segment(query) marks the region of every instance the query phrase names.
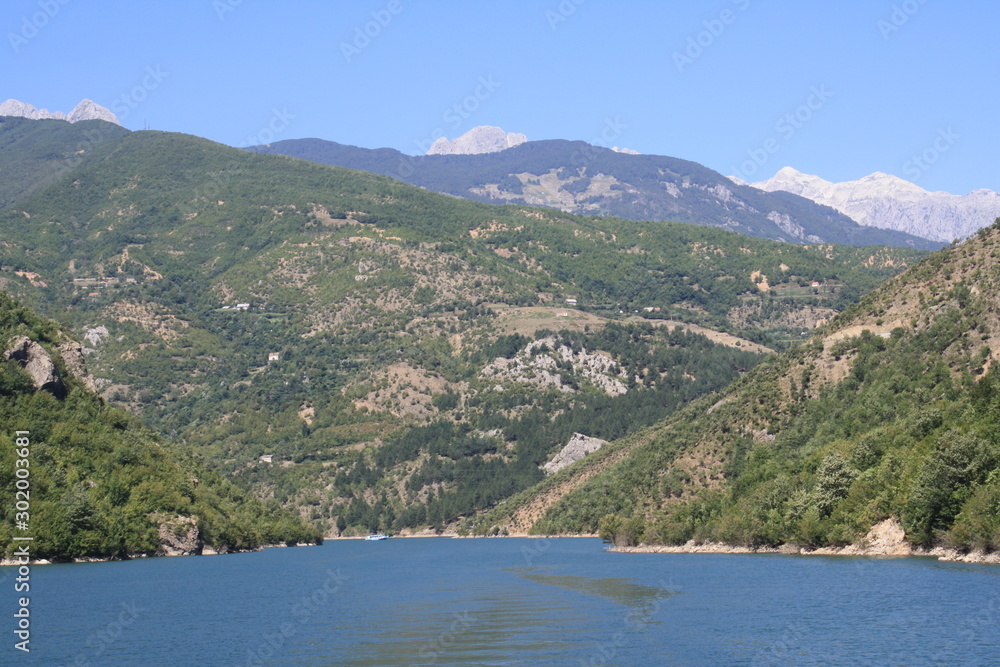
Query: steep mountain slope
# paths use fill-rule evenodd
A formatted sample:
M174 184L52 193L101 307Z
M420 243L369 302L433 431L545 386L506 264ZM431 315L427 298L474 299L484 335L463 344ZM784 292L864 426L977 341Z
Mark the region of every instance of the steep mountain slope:
M588 218L520 206L491 206L435 194L385 177L233 149L191 136L139 131L95 147L79 166L42 192L0 212L0 278L11 291L78 327L106 398L139 411L147 423L194 446L213 469L248 481L261 496L275 498L336 531L442 526L540 481L541 467L576 432L611 440L656 422L693 397L722 388L768 352L854 302L865 291L923 255L906 249L788 245L691 225Z
M861 540L872 527L887 519L899 520L911 545L972 550L1000 551L1000 432L996 416L1000 400L1000 220L964 244L941 251L885 284L818 331L809 341L765 362L721 394L696 401L672 419L609 446L475 523L475 531L488 532L529 528L540 532L597 531L620 543L668 543L719 541L746 546L775 546L787 542L809 547L847 544Z
M0 208L10 205L52 184L82 163L92 149L105 141L119 138L128 134L128 130L112 124L97 120L80 122L72 124L56 120L33 120L0 116Z
M0 365L0 481L5 489L25 489L19 507L11 500L0 509L0 535L8 557L19 543L12 541L13 535L30 536L32 557L54 559L198 553L204 548L222 551L256 548L265 543L317 541L319 533L275 506L266 506L254 496L191 461L180 452L169 453L162 442L125 411L107 406L90 391L94 383L85 370L79 345L53 322L44 320L0 293L0 344L4 351ZM15 519L28 525L16 530Z
M670 157L628 154L580 142L556 140L527 142L502 151L480 155L444 155L408 156L391 149L369 150L316 139L282 141L249 149L257 152L288 155L316 162L379 173L438 192L491 203L512 203L550 207L578 214L617 216L640 221L672 220L721 228L759 237L800 243L878 244L927 249L939 248L940 244L903 233L863 227L841 213L789 193L768 193L736 183L697 163Z
M770 192L783 191L806 197L820 204L832 207L849 216L861 225L899 231L943 242L966 238L1000 215L1000 194L987 190L978 190L964 196L954 195L943 192L929 192L914 184L894 176L878 172L855 181L835 183L785 167L770 179L752 185L757 188Z

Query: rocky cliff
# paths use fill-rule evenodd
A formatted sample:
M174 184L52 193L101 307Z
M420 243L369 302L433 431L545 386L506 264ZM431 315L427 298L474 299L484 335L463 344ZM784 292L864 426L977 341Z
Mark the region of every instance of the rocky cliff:
M13 99L9 99L0 105L0 116L22 117L34 120L50 119L63 120L73 123L85 120L101 120L121 125L116 115L108 109L88 99L82 100L68 115L59 111L51 112L46 109L37 109L31 105Z
M526 142L527 138L524 134L514 133L508 133L498 127L492 126L477 126L454 140L441 137L436 140L428 151L426 155L466 155L499 152Z
M578 433L574 433L567 445L551 460L543 466L543 470L549 475L553 474L606 445L606 441Z
M30 376L37 389L49 391L61 399L66 393L66 388L52 359L43 347L26 336L21 335L14 338L3 353L4 360L13 360L19 363Z
M932 240L946 242L966 238L981 228L993 223L1000 214L1000 194L989 190L977 190L963 196L940 192L929 192L914 184L892 175L877 172L855 181L833 183L816 176L801 173L790 167L785 167L770 179L752 185L767 192L784 191L799 195L838 210L864 226L904 232Z

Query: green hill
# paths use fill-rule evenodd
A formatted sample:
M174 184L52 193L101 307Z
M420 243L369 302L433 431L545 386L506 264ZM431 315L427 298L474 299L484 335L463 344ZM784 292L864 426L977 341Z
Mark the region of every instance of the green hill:
M114 124L99 121L87 121L72 123L59 120L30 120L22 118L0 116L0 208L7 206L51 185L84 161L92 149L104 142L125 136L129 131Z
M91 382L83 367L78 345L54 322L43 319L0 293L0 343L6 351L0 365L0 485L11 495L0 511L0 537L8 557L20 543L12 542L13 535L32 536L31 557L58 560L74 558L122 558L138 555L197 552L207 548L222 552L257 548L263 544L315 542L321 534L288 513L262 501L176 451L168 452L160 439L124 410L107 406L85 386ZM16 529L15 519L26 523L26 529ZM15 488L24 492L15 504Z
M772 547L788 542L805 547L846 545L860 541L873 525L887 519L898 520L913 546L992 551L1000 550L1000 432L997 427L1000 381L996 364L1000 354L1000 221L964 244L941 251L876 290L814 334L808 341L764 362L724 392L698 400L669 420L619 443L552 481L527 493L475 524L478 532L529 528L539 532L600 532L619 543L681 544L689 540Z
M439 195L381 176L233 149L198 138L161 132L136 132L95 146L81 163L50 187L0 211L0 283L16 296L75 327L107 400L136 411L149 426L194 448L205 465L291 507L326 529L366 530L442 527L541 481L540 467L576 432L611 440L655 423L698 395L720 390L763 358L852 303L869 289L923 256L921 251L894 248L789 245L703 227L577 216L522 206L492 206Z

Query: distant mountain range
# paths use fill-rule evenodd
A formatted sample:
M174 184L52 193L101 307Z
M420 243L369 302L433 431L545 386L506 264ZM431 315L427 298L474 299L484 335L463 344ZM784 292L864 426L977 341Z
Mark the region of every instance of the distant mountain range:
M989 225L1000 215L1000 194L987 189L977 190L963 196L940 192L930 192L912 183L888 174L877 172L858 180L838 183L829 182L817 176L802 173L786 166L770 179L752 185L757 188L770 192L783 191L809 198L817 203L833 207L864 226L895 230L943 242L966 238L982 227Z
M118 125L122 125L116 115L108 109L88 99L84 99L68 114L59 111L51 112L45 109L37 109L32 105L13 99L9 99L0 105L0 116L6 116L21 117L36 120L51 119L67 121L73 123L85 120L101 120Z
M767 192L735 182L697 163L667 156L641 155L596 146L580 141L552 140L522 142L510 148L487 153L411 156L389 148L367 149L319 139L297 139L249 148L254 152L286 155L324 164L346 167L386 175L433 191L484 202L544 206L576 214L611 216L640 221L677 221L725 229L759 237L798 243L836 243L850 245L886 245L924 249L936 249L942 244L912 234L860 225L842 212L788 192ZM498 128L474 132L462 151L487 143L474 140L489 135L511 137Z

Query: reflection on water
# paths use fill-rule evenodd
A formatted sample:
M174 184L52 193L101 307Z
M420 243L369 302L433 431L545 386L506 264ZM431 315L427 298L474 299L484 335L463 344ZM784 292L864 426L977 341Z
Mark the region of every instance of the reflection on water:
M71 664L132 665L514 665L577 666L857 664L996 664L1000 649L1000 567L949 564L927 559L854 559L766 555L608 554L597 540L448 540L416 539L380 542L340 541L310 549L277 549L215 558L141 559L118 563L52 565L33 569L32 628L41 640L38 650L17 658L25 667ZM118 620L124 603L142 611L124 628ZM331 575L343 584L327 595Z
M622 631L601 631L605 624L632 633L642 632L653 620L663 601L677 594L667 588L642 585L629 579L550 574L534 568L503 568L499 571L515 575L505 584L468 588L461 604L456 604L453 590L445 599L395 605L389 616L380 620L372 636L358 645L356 651L345 659L346 664L361 665L500 664L504 665L557 664L582 651L587 652L593 637L606 635L609 646L622 640Z
M460 602L453 598L435 603L417 602L398 605L374 628L375 632L358 646L354 655L348 657L348 663L356 665L493 664L533 664L529 656L564 656L573 650L575 642L581 641L590 620L588 615L575 606L553 596L527 590L522 586L512 586L490 591L473 591Z
M660 588L639 584L624 578L598 578L579 576L545 574L529 568L510 569L523 579L535 582L606 598L618 604L636 609L652 608L659 601L677 594L664 587Z

